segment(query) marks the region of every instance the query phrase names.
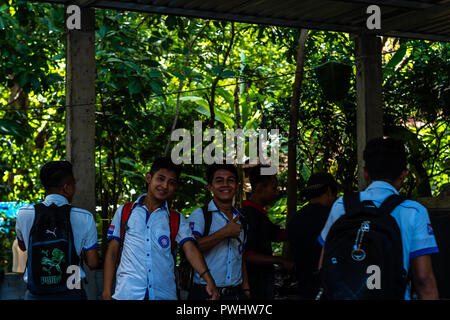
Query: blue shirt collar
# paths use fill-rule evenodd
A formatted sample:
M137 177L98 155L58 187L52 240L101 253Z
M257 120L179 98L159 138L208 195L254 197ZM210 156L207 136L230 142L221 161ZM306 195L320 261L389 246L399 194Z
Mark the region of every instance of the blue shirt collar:
M384 181L376 180L378 181L373 181L366 189L366 191L369 191L375 189L383 189L391 191L393 193L398 195L400 193L395 189L396 188L389 183Z
M69 203L68 199L61 195L57 194L50 194L48 195L47 195L43 202L44 205L48 206L52 204L54 204L58 206L62 206L68 204L70 204Z
M133 207L140 206L146 208L143 202L146 196L146 194L143 194L134 202ZM168 212L168 205L166 200L158 209L160 209L164 210Z
M215 200L211 200L208 205L208 211L215 212L221 212L216 205L214 201ZM234 207L232 205L232 210L233 214L238 215L240 218L241 216L241 215L239 211Z

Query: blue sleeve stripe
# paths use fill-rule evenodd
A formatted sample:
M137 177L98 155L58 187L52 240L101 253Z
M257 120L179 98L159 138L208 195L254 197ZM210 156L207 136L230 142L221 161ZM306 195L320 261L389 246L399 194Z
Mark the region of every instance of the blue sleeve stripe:
M120 237L112 236L108 236L107 239L109 241L113 239L118 241L120 244L121 240Z
M318 241L323 248L325 244L325 242L322 238L320 234L319 233L318 240Z
M188 238L185 238L179 242L179 246L182 247L185 242L190 241L194 241L194 243L196 243L196 239L191 237L186 237Z
M196 231L192 231L192 234L198 236L198 237L202 237L202 234L200 232Z
M83 248L84 251L87 251L95 249L99 247L98 243L95 243L94 245L88 248Z
M412 259L421 256L434 253L438 253L439 251L437 247L428 247L430 248L426 248L415 251L410 253L410 259Z

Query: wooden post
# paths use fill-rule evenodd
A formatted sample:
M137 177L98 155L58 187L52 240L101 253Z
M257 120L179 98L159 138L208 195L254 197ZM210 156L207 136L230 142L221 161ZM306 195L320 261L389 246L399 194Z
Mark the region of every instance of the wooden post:
M287 211L286 224L295 213L296 211L298 198L297 197L297 154L298 122L301 91L301 84L303 79L303 75L305 58L305 47L308 34L308 29L300 29L300 34L298 42L296 72L293 87L293 91L289 116L290 120L289 128L288 149L288 180Z
M95 9L81 7L81 30L68 30L66 25L66 158L72 163L76 182L76 192L72 202L74 206L88 210L95 215L95 105L96 98L95 93L95 78L96 74L95 67ZM97 299L95 275L86 265L84 269L87 275L88 285L85 289L89 299Z
M373 35L360 35L355 38L356 68L357 109L357 152L359 172L359 189L362 190L367 186L362 173L362 169L364 165L363 152L367 142L373 138L383 136L383 130L382 92L382 78L381 39Z

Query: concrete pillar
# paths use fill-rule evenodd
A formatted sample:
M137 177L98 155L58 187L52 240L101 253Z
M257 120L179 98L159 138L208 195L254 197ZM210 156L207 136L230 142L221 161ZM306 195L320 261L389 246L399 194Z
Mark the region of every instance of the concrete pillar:
M366 143L373 138L383 136L383 130L382 92L382 78L381 39L373 35L360 35L355 38L356 72L357 106L357 150L359 173L359 189L362 190L366 187L366 183L363 178L362 169L364 165L363 153Z
M96 75L95 64L95 9L81 7L81 30L66 30L66 152L67 158L73 165L76 182L76 193L72 201L72 205L88 210L95 215L95 103L96 99L95 92L95 79ZM86 290L89 299L96 299L95 274L85 267L88 283Z

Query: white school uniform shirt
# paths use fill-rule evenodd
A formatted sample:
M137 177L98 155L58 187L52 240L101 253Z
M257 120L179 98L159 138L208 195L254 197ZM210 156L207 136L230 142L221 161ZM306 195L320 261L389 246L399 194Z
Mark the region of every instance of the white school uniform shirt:
M74 242L74 246L79 257L82 250L87 251L98 248L96 223L93 214L86 210L80 208L72 207L70 213L70 220L72 228ZM24 243L27 250L28 250L30 232L35 218L35 212L34 205L27 205L19 209L16 221L16 234L18 241ZM54 203L57 206L62 206L70 203L68 201L64 196L57 194L49 194L43 202L44 205L49 206ZM85 278L85 274L82 268L80 268L80 274L81 278ZM25 270L24 277L24 281L27 282L27 270Z
M412 200L405 200L390 213L395 219L399 227L402 239L403 257L403 262L404 268L408 273L410 266L410 260L420 256L439 252L429 217L427 209L417 202ZM371 200L378 208L384 200L393 194L398 194L398 191L389 183L382 181L373 181L365 190L360 193L360 201ZM345 213L343 201L343 197L340 197L333 205L326 223L317 240L324 246L327 235L335 221ZM405 295L405 299L410 300L410 293L407 287Z
M236 286L242 284L242 253L244 241L244 231L242 230L239 237L241 241L233 238L228 238L223 240L213 248L203 253L206 263L211 275L214 279L217 287L221 287ZM208 203L208 209L212 214L212 218L209 235L223 228L229 221L226 215L218 209L213 200ZM188 217L189 225L193 234L202 237L203 235L205 224L202 208L198 208ZM206 284L205 280L195 271L193 282L197 284ZM233 208L233 218L242 216L237 209Z
M171 251L170 228L169 212L167 202L150 214L147 208L143 203L145 195L141 195L135 202L127 224L128 228L125 234L120 263L116 275L116 284L115 291L112 297L118 300L143 300L146 296L150 300L176 300L177 298L174 270L174 259ZM180 214L180 222L178 232L175 240L181 247L187 241L195 241L191 231L184 216ZM108 231L108 240L114 239L120 242L120 230L122 206L116 211Z

